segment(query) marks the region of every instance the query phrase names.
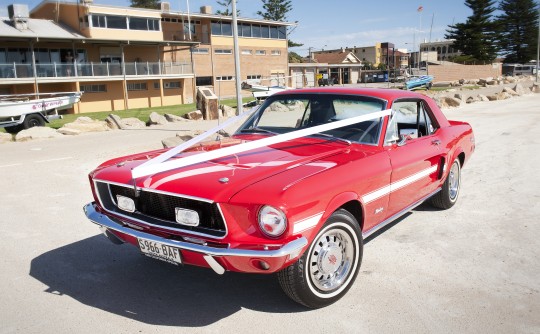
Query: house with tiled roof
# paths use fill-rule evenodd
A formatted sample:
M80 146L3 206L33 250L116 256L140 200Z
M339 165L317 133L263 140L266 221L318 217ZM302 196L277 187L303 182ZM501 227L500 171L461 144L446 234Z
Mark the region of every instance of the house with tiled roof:
M330 53L311 53L304 63L289 63L291 79L291 86L296 88L326 85L339 85L357 83L359 78L362 67L362 61L352 52L344 50L342 52Z

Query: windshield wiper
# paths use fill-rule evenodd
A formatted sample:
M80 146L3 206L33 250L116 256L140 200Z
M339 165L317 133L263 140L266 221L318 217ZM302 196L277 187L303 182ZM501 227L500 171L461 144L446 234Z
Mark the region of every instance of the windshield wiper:
M239 131L242 133L266 133L270 134L277 135L278 133L265 129L257 127L252 127L254 128L243 129Z
M323 133L315 133L317 134L312 134L312 136L320 136L328 138L332 140L342 141L343 142L347 144L347 145L351 145L352 143L352 142L346 139L345 139L338 137L333 136L329 134Z

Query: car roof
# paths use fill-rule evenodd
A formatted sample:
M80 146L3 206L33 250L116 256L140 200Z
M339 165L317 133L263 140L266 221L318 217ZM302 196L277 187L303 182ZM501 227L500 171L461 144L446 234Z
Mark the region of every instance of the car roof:
M384 99L390 101L400 98L424 98L425 96L421 94L405 90L391 89L369 88L341 87L317 87L319 88L314 88L292 89L279 92L274 95L307 94L337 94L356 95L369 96Z

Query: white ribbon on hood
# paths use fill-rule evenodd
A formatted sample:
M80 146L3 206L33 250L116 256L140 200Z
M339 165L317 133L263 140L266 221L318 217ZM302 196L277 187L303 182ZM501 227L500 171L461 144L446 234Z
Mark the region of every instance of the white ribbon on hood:
M387 116L391 114L391 109L384 110L321 125L311 127L240 144L202 153L192 155L178 159L166 161L189 147L200 142L206 138L241 118L252 113L257 109L253 109L240 115L233 117L221 125L193 138L190 140L132 169L132 177L133 179L179 168L203 162L248 151L259 148L299 138L326 131L362 122Z

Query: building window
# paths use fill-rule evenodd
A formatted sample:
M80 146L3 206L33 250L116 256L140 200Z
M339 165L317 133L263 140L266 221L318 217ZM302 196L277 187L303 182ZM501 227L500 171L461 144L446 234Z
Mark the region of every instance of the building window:
M141 83L127 83L127 90L130 91L140 91L147 90L147 84L143 82Z
M82 85L80 86L80 90L85 93L98 93L107 92L105 84L96 84L92 85Z
M259 25L254 25L256 24L252 25L252 37L260 38L261 36L261 26Z
M122 16L117 16L107 15L106 18L107 24L107 28L122 29L127 29L127 26L126 17Z
M274 26L257 24L243 23L238 23L238 32L239 36L244 37L264 38L281 39L286 39L286 33L287 31L286 26ZM211 24L211 29L212 35L232 36L232 26L230 22L212 21Z
M236 78L233 76L216 76L216 81L232 81Z
M216 49L214 50L215 54L232 54L232 49Z
M209 49L207 48L195 48L194 50L193 48L193 53L196 54L207 54L209 53Z
M92 26L95 27L106 28L106 20L104 15L92 15Z
M281 51L279 50L272 50L271 53L271 55L276 56L277 56L281 55Z
M270 29L270 38L277 39L278 39L279 34L278 33L278 27L276 26L271 26Z
M158 82L154 82L153 85L154 89L160 89L160 83Z
M174 81L172 82L164 82L164 84L163 84L165 89L177 89L181 88L181 84L180 81Z
M256 55L266 55L266 51L264 50L256 50Z
M210 76L204 76L202 77L196 77L196 86L211 86L212 84L212 77Z
M241 54L244 55L252 55L252 50L245 49L241 51Z
M262 77L262 75L248 75L247 78L249 80L261 79Z
M132 30L142 30L155 31L159 31L159 20L157 19L146 18L136 17L129 17L129 29Z
M243 37L252 37L251 26L251 24L239 24L239 35Z
M212 29L212 34L215 35L232 36L232 25L230 22L212 21L211 25Z
M125 29L135 30L154 31L160 31L160 19L154 18L135 17L131 17L111 15L100 15L92 14L91 17L92 27L97 28Z
M261 37L264 38L270 38L270 27L266 25L261 25Z
M287 39L287 30L285 26L279 26L278 29L278 39Z

